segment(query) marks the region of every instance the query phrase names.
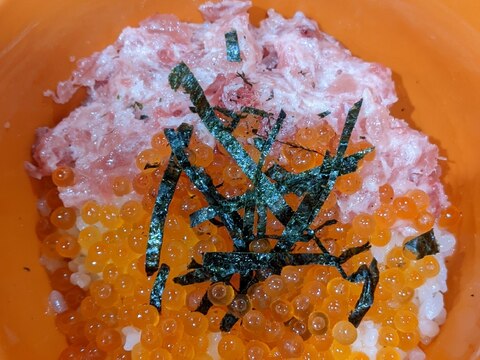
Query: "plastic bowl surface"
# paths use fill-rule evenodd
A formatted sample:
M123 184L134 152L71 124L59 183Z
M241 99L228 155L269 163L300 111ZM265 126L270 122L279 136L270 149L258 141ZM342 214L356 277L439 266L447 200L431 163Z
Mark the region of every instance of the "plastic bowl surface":
M480 297L480 256L479 251L480 205L480 162L477 155L480 135L479 107L480 94L480 3L476 0L397 0L393 1L367 0L301 0L295 2L256 0L250 14L255 23L265 16L266 9L273 7L288 17L299 9L318 21L321 29L333 35L356 55L366 60L378 62L392 68L400 101L392 109L394 116L406 119L414 127L430 135L448 161L443 162L443 180L450 198L463 212L463 221L457 233L458 241L457 252L449 261L449 290L446 296L448 316L439 336L426 349L429 359L477 359L480 355L480 315L478 304ZM136 24L142 19L156 12L175 13L183 20L200 21L196 7L202 1L194 0L81 0L0 0L0 154L1 158L0 193L0 359L56 359L65 345L64 339L55 328L53 317L45 315L50 288L46 273L38 262L39 251L34 229L37 220L34 189L23 168L24 161L29 160L35 129L40 126L52 126L70 111L81 98L61 107L42 95L45 89L53 89L58 81L67 79L74 66L69 57L81 58L113 42L123 27Z

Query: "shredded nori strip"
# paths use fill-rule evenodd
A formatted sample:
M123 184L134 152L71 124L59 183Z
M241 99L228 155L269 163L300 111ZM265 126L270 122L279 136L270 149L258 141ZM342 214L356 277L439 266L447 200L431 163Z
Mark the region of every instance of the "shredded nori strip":
M238 41L237 31L233 29L225 34L226 48L226 52L227 60L231 62L241 62L240 49Z
M164 226L168 211L169 206L173 197L178 180L182 171L172 155L171 155L166 169L161 182L159 188L151 219L149 237L147 244L146 257L146 273L150 276L158 269L161 249L163 241L164 230ZM184 139L188 142L191 135Z
M359 161L374 148L365 149L349 156L344 156L354 126L358 117L362 101L357 102L349 111L335 156L327 152L320 166L295 175L276 165L264 172L264 163L286 117L285 112L280 111L277 119L271 126L268 136L253 138L255 145L260 152L260 159L255 163L232 133L243 117L252 115L273 120L273 114L251 107L243 107L239 113L227 109L211 106L193 74L184 63L180 63L170 73L169 82L173 90L178 90L181 86L192 100L192 112L197 113L205 126L230 155L253 185L242 195L229 199L222 196L205 170L190 163L187 150L193 127L184 123L177 129L165 129L165 134L172 150L170 161L159 188L159 192L154 210L147 252L146 270L150 275L158 268L166 214L180 173L184 172L195 187L202 193L208 205L190 214L190 225L193 227L208 220L218 226L226 226L234 245L234 252L205 252L202 265L192 259L185 273L172 279L175 283L186 285L208 281L229 283L234 274L240 275L240 284L237 292L245 294L249 287L273 274L280 274L283 268L290 265L298 266L316 264L335 267L343 278L352 282L364 282L362 292L348 320L357 326L372 304L374 291L378 282L378 270L375 258L369 266L363 265L351 275L347 275L341 266L351 258L369 249L369 244L347 249L339 256L331 255L315 234L323 227L334 224L336 220L330 220L314 229L310 227L339 176L356 171ZM168 273L168 267L162 263L151 296L151 304L160 309L162 293ZM255 239L274 239L278 242L272 252L265 253L248 252L248 244ZM291 253L295 243L309 241L313 239L324 253ZM270 235L266 233L267 226L266 222L268 210L285 226L281 235ZM304 197L295 212L285 201L284 196L289 192ZM226 314L222 320L221 331L229 331L239 319L231 314ZM197 310L205 314L212 305L205 293ZM216 112L224 115L231 119L230 125L216 116ZM228 55L228 37L233 36L226 33ZM245 74L238 74L246 81ZM239 216L239 210L243 210L243 216ZM318 116L329 115L325 112Z
M416 255L417 260L421 259L428 255L436 255L439 251L439 246L437 242L432 228L431 230L412 239L405 243L404 248Z
M161 305L162 297L165 286L169 272L169 266L165 264L162 264L157 274L152 290L150 298L150 304L155 307L161 312Z
M336 155L324 170L328 171L326 178L322 181L314 183L310 181L310 189L304 196L297 210L286 226L282 234L282 238L277 243L274 250L279 251L290 250L296 241L296 234L301 234L308 228L318 214L320 210L334 186L337 178L341 175L341 166L343 162L343 157L347 148L349 140L360 111L362 100L360 100L351 107L347 115L347 117L340 139ZM325 159L321 167L326 163Z
M325 111L320 113L317 115L321 118L324 118L332 113L329 111Z
M190 95L191 101L197 109L199 115L203 123L220 144L226 149L248 178L253 182L256 172L256 164L238 141L223 125L216 115L205 96L203 90L194 76L186 64L181 63L172 70L169 76L169 80L171 88L177 91L180 86ZM262 173L259 180L259 185L263 190L262 195L264 196L261 200L268 205L270 210L280 222L287 223L290 218L293 214L292 210L285 200L282 195L264 174Z
M165 135L179 164L182 166L183 170L190 180L204 196L210 206L221 209L226 207L222 205L228 201L218 191L213 184L212 180L202 167L196 167L190 163L186 150L188 143L184 141L181 135L183 133L192 133L192 126L187 124L181 124L177 131L170 129L165 129ZM218 215L223 223L229 231L235 246L240 251L245 249L246 245L241 232L243 222L240 216L235 212L218 211Z
M205 315L206 315L208 311L213 305L208 298L207 293L205 293L202 298L200 304L195 311L199 312Z
M220 325L220 330L224 332L227 332L231 330L231 329L239 319L235 316L233 314L227 313L223 318Z
M175 278L174 281L181 284L191 284L204 281L203 279L206 275L212 281L216 282L221 281L225 281L230 278L233 274L237 273L244 277L252 271L267 269L272 269L275 273L280 271L283 267L291 265L298 266L316 264L336 267L344 263L357 254L364 252L370 248L369 243L358 247L350 249L345 252L339 257L326 253L319 254L311 253L272 252L266 253L240 252L209 252L204 254L202 269L196 269Z
M354 282L364 282L362 291L353 311L349 315L348 319L356 328L358 326L365 315L373 304L374 300L374 293L379 280L379 272L376 259L374 258L368 268L366 265L361 265L359 269L353 274L348 277L348 280Z

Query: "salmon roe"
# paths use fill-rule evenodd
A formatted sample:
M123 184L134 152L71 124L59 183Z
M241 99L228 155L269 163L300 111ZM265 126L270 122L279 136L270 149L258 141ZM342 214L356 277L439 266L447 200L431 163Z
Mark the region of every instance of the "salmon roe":
M58 166L52 173L52 180L55 185L59 187L65 187L72 186L75 182L74 173L72 169L70 167L66 166Z
M63 206L60 193L76 183L74 169L61 165L52 174L51 185L42 197L41 220L37 230L42 241L42 254L61 264L50 275L52 288L61 292L67 308L56 316L56 325L70 343L59 358L70 359L78 357L144 360L211 359L209 351L214 345L221 359L339 359L364 360L370 357L365 353L351 350L361 333L348 319L362 291L362 284L348 281L333 267L320 265L286 266L277 273L264 272L247 287L235 276L227 281L182 286L170 280L186 272L188 264L203 264L205 253L233 251L234 245L226 229L207 222L190 228L190 215L206 205L205 200L184 174L180 176L165 224L161 260L170 267L170 274L163 291L161 314L149 301L154 279L146 276L144 266L152 212L171 148L162 131L152 137L150 147L145 149L134 158L137 174L117 174L106 182L106 191L110 192L109 202L91 198L76 208ZM336 257L349 248L369 243L385 252L373 305L364 318L373 322L378 329L376 360L396 360L420 344L415 290L440 273L444 264L431 254L419 260L401 246L393 246L390 241L399 237L396 225L403 220L415 232L422 233L432 229L437 221L440 228L453 229L461 219L460 211L452 206L442 209L438 222L427 193L417 188L397 196L391 184L379 185L375 206L367 212L352 214L350 223L339 222L318 230L316 234L324 247ZM205 168L222 195L228 198L242 195L252 184L222 146L210 147L193 134L187 154L192 165ZM299 130L291 141L301 147L279 143L278 152L285 160L285 168L298 173L320 165L326 150L332 151L338 139L329 124L322 124ZM339 219L341 201L362 189L363 178L357 171L339 177L314 222L317 227L328 220ZM367 252L355 256L341 266L349 275L363 265L370 266L373 253ZM267 253L273 251L277 239L254 238L248 242L248 250L255 253ZM280 220L268 212L266 233L280 236L284 228ZM321 249L315 241L296 243L295 253L320 253ZM213 345L211 335L224 329L224 316L237 319L236 324ZM372 146L364 140L348 146L347 155ZM124 342L130 335L140 338L130 351L124 350ZM290 193L285 200L294 209L300 205L300 198ZM242 145L258 160L260 152L242 138ZM250 123L243 119L234 133L252 131ZM359 165L364 166L375 157L372 152ZM270 166L275 159L271 156L265 161Z

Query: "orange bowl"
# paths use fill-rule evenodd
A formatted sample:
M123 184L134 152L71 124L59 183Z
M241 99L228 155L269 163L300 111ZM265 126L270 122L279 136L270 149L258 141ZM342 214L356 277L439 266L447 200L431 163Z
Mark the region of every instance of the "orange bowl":
M476 143L480 130L477 112L474 106L480 93L480 72L477 67L480 60L480 3L476 1L433 0L357 1L301 0L295 5L288 1L258 0L250 11L254 23L262 18L271 6L288 17L299 9L318 21L322 29L336 37L356 55L366 60L382 63L392 69L400 100L392 109L394 115L407 120L414 127L430 135L448 161L443 162L443 179L451 200L463 211L463 221L457 233L458 241L456 254L449 259L449 290L446 296L448 317L439 336L426 349L429 359L471 359L480 357L480 317L477 304L480 296L480 264L477 244L480 224L480 164L476 155ZM37 220L34 188L23 167L24 161L29 160L35 127L52 126L70 111L80 98L63 107L42 96L44 90L53 88L58 81L67 78L74 67L69 57L84 57L114 41L123 27L137 24L139 20L155 12L176 13L183 20L193 21L201 19L195 8L201 0L178 0L174 3L157 0L83 0L51 0L44 2L29 0L0 0L0 138L2 170L0 192L2 241L0 254L2 294L0 301L0 359L55 359L64 347L64 339L55 328L53 317L45 314L50 286L45 272L38 262L39 251L34 229Z

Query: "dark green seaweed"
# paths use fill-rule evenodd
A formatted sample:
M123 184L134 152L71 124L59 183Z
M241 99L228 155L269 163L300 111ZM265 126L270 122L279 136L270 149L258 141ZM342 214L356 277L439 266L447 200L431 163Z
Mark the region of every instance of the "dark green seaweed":
M165 264L162 264L157 274L152 290L150 298L150 304L156 307L161 312L161 307L162 297L165 286L169 272L169 266Z
M405 243L404 248L416 255L417 260L422 258L428 255L433 255L439 253L439 246L437 242L432 228L431 230L412 239Z
M190 225L194 227L208 220L218 226L225 226L234 244L234 252L210 252L204 254L202 264L192 260L183 274L172 279L175 283L186 285L211 281L229 283L233 275L240 274L240 284L237 292L244 295L249 287L273 274L280 274L283 268L290 265L299 266L315 264L335 267L343 278L352 282L363 282L362 293L348 319L357 326L372 304L374 291L378 282L378 270L375 258L369 266L363 265L351 275L346 274L341 266L354 256L370 249L369 244L347 249L339 256L331 255L315 234L324 227L334 224L336 220L330 220L315 228L311 228L313 223L339 176L356 171L358 164L373 148L363 150L346 157L345 153L362 104L361 99L349 110L335 156L327 152L320 166L297 174L291 173L276 164L264 171L265 160L271 151L286 115L282 109L273 123L273 114L251 107L243 107L240 112L211 106L194 75L184 63L180 63L169 74L169 84L175 91L181 87L190 97L192 104L191 110L198 115L203 123L219 144L223 146L251 182L250 188L242 195L228 199L221 195L204 168L191 164L188 157L188 145L192 130L191 125L183 124L177 129L166 129L165 134L173 152L160 186L153 214L147 253L147 271L150 275L158 268L166 214L180 173L184 172L192 183L202 194L208 205L190 214ZM232 133L240 121L247 115L259 116L268 120L271 125L267 135L254 137L253 141L260 153L259 161L253 160ZM169 270L162 264L151 295L151 303L160 309L162 293ZM248 252L248 244L255 239L273 239L278 242L272 252L265 253ZM313 239L323 253L291 253L297 242L306 242ZM281 235L267 235L267 215L269 211L285 227ZM221 331L229 331L239 318L228 313L222 320ZM291 193L303 198L295 211L286 203L284 196ZM212 305L205 294L197 310L205 314ZM226 33L228 56L229 42L236 34ZM216 112L224 115L232 121L219 119ZM242 73L241 77L248 84L246 76ZM329 115L325 112L318 116Z
M225 36L226 46L226 52L227 60L231 62L241 62L240 49L238 41L238 38L236 30L232 30L224 34L226 35Z

